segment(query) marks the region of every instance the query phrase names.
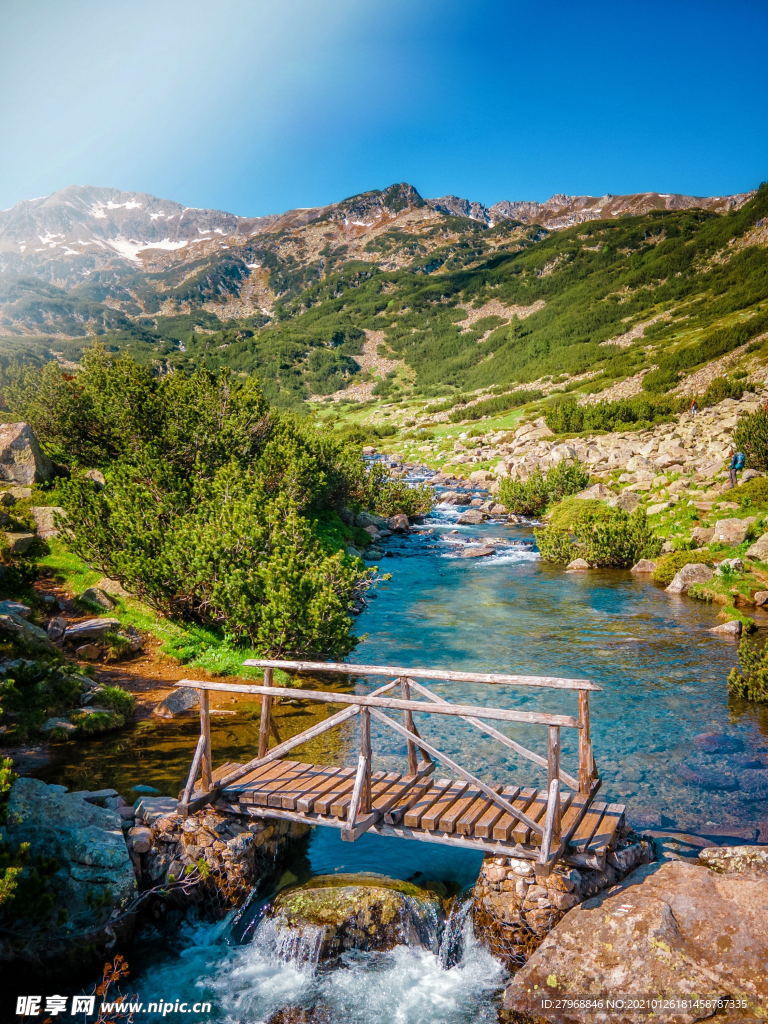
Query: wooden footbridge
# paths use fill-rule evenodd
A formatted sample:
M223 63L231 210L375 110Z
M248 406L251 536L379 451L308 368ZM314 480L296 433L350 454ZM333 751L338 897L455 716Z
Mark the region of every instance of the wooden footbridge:
M499 855L534 859L539 873L546 874L559 859L575 865L601 867L624 818L624 805L594 802L600 784L590 738L589 694L601 688L588 680L332 663L250 660L244 664L264 669L263 685L235 684L183 680L175 685L199 689L201 733L178 809L185 815L211 802L220 811L247 816L271 817L340 828L342 839L353 841L366 832L458 846ZM414 714L454 716L547 773L543 788L488 784L441 751L421 734L414 722ZM209 696L211 690L260 696L262 701L257 756L242 763L228 763L212 768ZM577 694L577 715L572 715L451 703L418 680L553 689ZM356 767L338 767L285 759L291 750L355 718L359 724L359 754ZM296 673L353 677L388 677L390 681L367 694L285 688L273 685L274 668ZM281 740L272 711L274 702L281 698L345 705L344 709L288 739ZM371 720L398 734L405 742L408 769L402 773L372 770ZM546 728L546 754L537 754L501 731L493 723L523 723ZM573 775L562 767L560 734L563 728L578 730L578 769ZM436 761L448 768L449 777L434 778ZM391 716L392 711L402 713L402 721Z

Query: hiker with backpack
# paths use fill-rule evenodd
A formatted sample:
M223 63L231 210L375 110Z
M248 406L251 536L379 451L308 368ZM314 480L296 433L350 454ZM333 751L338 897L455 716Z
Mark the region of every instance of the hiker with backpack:
M736 487L737 482L737 473L744 468L746 459L743 452L736 452L732 447L730 454L731 456L729 466L729 470L730 488Z

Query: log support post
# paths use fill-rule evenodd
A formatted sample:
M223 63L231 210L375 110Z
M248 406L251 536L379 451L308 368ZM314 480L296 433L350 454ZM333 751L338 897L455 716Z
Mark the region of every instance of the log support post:
M272 730L272 709L273 697L263 694L261 708L258 747L258 758L266 756L269 746L269 737ZM271 687L273 678L273 668L265 668L263 676L263 685L266 687Z
M364 707L360 709L360 751L354 785L346 822L341 828L341 840L346 841L354 841L369 828L377 820L371 809L371 769L372 755L370 733L370 710Z
M579 794L585 798L591 791L593 783L597 777L592 748L590 728L589 692L585 690L580 690L578 695L579 707L579 770L578 774L579 788Z
M201 762L201 779L203 790L207 791L211 789L212 783L212 762L210 716L209 692L203 689L200 693L200 714L201 736L203 742Z
M415 775L418 770L418 760L416 751L416 747L412 739L407 739L407 749L408 771L410 775ZM401 694L404 700L411 700L411 692L410 679L401 676L400 681ZM413 719L413 713L409 710L403 712L403 719L405 727L410 733L415 733L416 731Z

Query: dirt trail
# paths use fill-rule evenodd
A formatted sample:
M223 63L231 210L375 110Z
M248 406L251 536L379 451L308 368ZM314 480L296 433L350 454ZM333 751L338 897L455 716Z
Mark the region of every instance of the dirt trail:
M173 684L185 678L226 683L241 683L245 681L242 676L211 675L203 670L185 665L162 653L160 640L142 631L142 650L132 657L122 658L119 662L105 663L78 659L71 650L63 650L67 659L81 670L87 670L95 678L106 685L120 686L136 697L136 721L151 717L153 709L173 688ZM105 610L98 613L84 614L70 593L60 584L50 579L40 579L35 582L35 588L39 593L55 596L63 606L57 614L70 625L98 615L109 616L109 611ZM225 694L211 693L211 707L216 708L231 705L238 699ZM249 699L258 702L259 698L255 696Z

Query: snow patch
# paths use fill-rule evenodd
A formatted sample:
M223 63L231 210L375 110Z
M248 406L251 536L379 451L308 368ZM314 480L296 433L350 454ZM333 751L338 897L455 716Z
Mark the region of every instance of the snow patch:
M140 262L138 258L138 253L145 247L143 243L136 241L135 239L129 240L122 238L115 238L108 242L109 247L123 257L134 262Z
M106 244L120 255L134 262L139 262L138 254L147 250L158 249L170 251L182 248L190 244L190 240L180 240L174 241L168 238L151 242L119 237L111 240Z

